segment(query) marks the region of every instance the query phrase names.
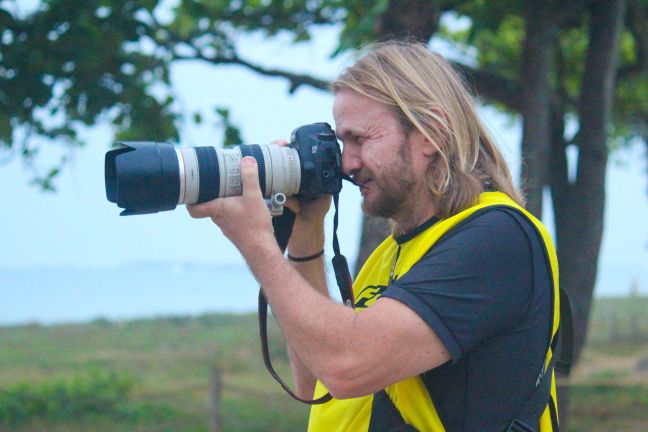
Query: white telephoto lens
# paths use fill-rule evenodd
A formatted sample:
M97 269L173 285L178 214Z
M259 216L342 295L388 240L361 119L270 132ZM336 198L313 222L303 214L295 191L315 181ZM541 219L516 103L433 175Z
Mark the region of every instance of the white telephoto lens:
M200 188L200 175L198 163L198 159L194 147L180 147L175 149L178 156L180 189L178 204L192 204L198 202L198 197Z
M274 145L261 145L255 148L259 170L260 184L265 186L262 192L267 199L278 192L290 196L298 193L301 181L301 171L299 155L296 149ZM212 165L205 164L203 159L203 170L206 166L212 166L214 171L218 168L217 184L203 184L202 187L213 187L219 191L211 190L216 193L209 196L221 197L238 196L242 195L242 187L240 165L242 157L241 146L229 148L214 147L217 164L212 158ZM205 153L196 152L195 147L177 147L176 152L178 160L180 189L178 204L195 204L205 192L200 190L200 176L199 157L205 159ZM251 154L249 147L242 153ZM202 183L210 183L206 177Z

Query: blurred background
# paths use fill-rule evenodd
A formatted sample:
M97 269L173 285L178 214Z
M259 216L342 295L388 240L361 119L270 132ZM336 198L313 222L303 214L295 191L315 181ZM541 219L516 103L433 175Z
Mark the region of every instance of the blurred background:
M192 146L270 143L306 123L331 120L332 97L324 85L354 60L354 47L391 37L416 36L453 61L480 99L480 110L529 200L529 207L553 232L561 264L561 285L570 292L574 306L577 366L569 377L563 377L563 418L568 430L644 430L648 415L648 172L646 158L648 127L648 3L638 0L547 2L416 1L348 2L312 1L219 2L187 1L91 1L85 2L0 0L0 183L5 201L0 212L0 430L304 430L308 409L284 395L263 369L256 334L255 314L258 288L237 251L209 221L190 219L184 209L150 215L119 217L119 209L105 199L104 155L118 139L157 140ZM341 196L340 247L351 263L360 262L382 234L361 214L359 191L346 185ZM273 355L284 376L290 376L279 331L271 327Z

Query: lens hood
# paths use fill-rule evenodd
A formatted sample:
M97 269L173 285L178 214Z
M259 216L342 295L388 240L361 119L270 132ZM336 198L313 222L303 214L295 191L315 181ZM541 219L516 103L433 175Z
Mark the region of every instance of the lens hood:
M178 202L180 190L179 181L179 170L175 148L172 144L152 142L121 142L119 148L107 152L105 159L105 182L107 199L125 210L120 215L148 214L174 209Z

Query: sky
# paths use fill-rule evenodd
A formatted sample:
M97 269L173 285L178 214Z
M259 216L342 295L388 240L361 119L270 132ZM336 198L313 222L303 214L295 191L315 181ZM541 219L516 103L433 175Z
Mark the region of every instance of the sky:
M4 201L0 209L0 269L85 268L106 268L141 262L183 262L243 265L243 260L236 250L209 220L192 220L182 206L173 211L150 215L119 217L120 209L106 200L104 185L104 156L111 144L111 129L104 124L82 132L89 145L74 152L70 162L56 181L57 193L45 193L29 185L30 175L19 159L0 154L0 191ZM233 66L215 68L197 63L186 63L173 66L172 77L182 107L188 114L201 109L206 116L201 127L186 122L181 129L182 145L218 145L223 132L213 125L218 121L212 113L215 105L229 109L234 123L242 128L244 141L249 144L264 144L279 138L287 138L293 129L304 124L323 121L333 124L331 112L332 97L324 92L302 87L293 95L288 95L288 85L281 79L263 78L242 68ZM648 182L645 152L639 145L613 154L608 171L606 215L597 295L627 294L634 279L640 291L648 294ZM242 57L254 59L264 65L313 74L323 78L333 78L350 60L348 56L332 60L327 57L335 48L337 30L332 28L318 31L313 43L294 46L286 36L267 41L260 35L241 38ZM340 237L342 250L352 263L357 253L361 218L359 192L347 184L341 196ZM486 107L479 110L494 134L515 176L519 171L520 123ZM57 144L46 144L37 162L45 169L59 158L61 151ZM332 214L329 214L327 233L331 232Z

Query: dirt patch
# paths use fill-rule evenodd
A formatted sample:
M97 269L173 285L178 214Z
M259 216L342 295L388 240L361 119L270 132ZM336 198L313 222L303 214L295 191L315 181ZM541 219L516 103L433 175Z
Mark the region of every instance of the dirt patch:
M648 362L648 350L622 356L614 353L603 353L586 350L584 353L577 366L572 372L570 382L575 384L596 383L635 385L635 384L648 385L648 368L640 366Z

